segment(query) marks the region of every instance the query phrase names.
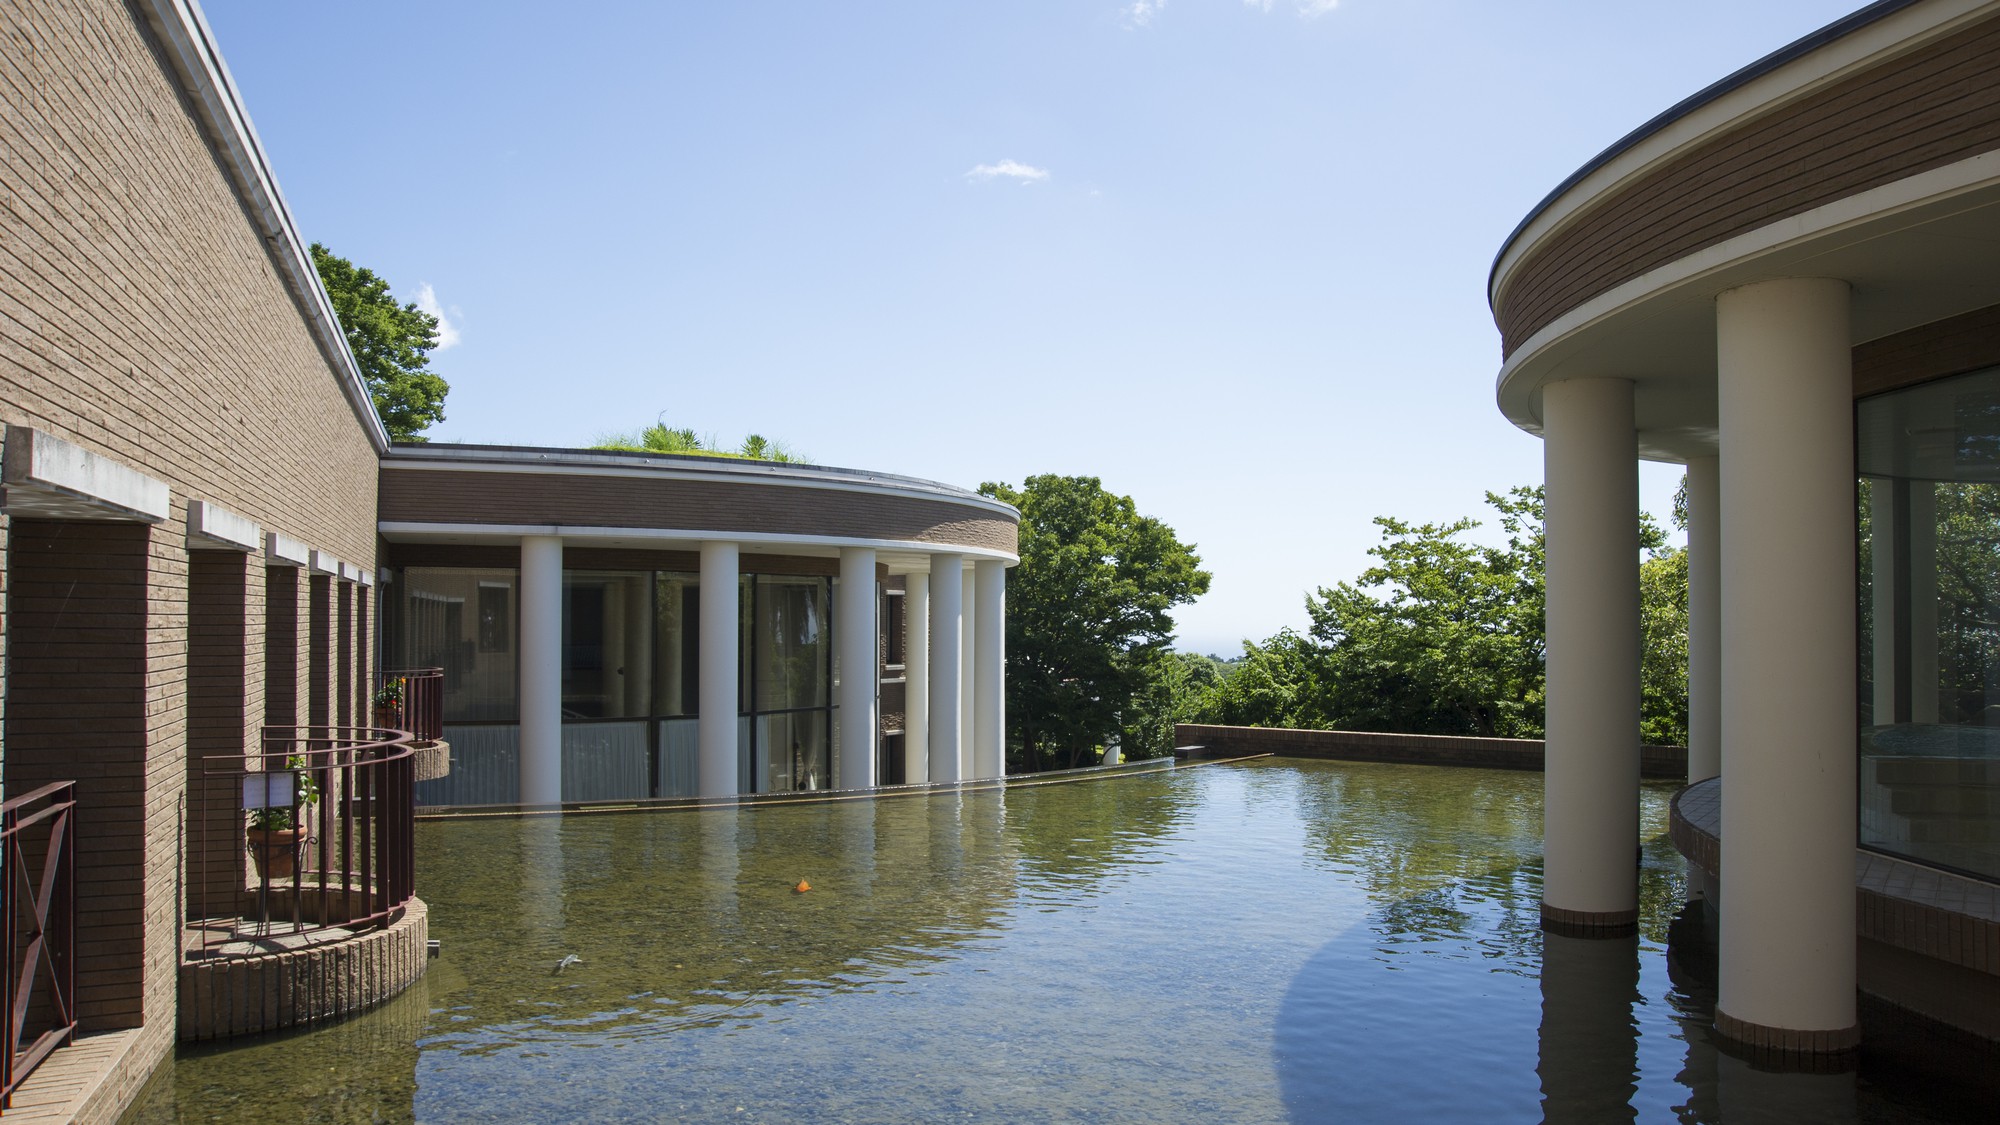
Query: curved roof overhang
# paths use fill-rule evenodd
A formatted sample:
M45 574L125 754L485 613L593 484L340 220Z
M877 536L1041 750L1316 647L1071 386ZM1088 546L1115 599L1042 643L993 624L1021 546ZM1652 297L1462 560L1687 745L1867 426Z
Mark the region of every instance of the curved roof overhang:
M831 557L845 547L870 547L893 573L929 571L931 557L947 552L1016 565L1019 512L1010 505L968 490L916 478L851 469L675 455L499 446L400 445L383 459L378 531L390 542L507 545L527 535L557 535L579 546L694 551L705 541L734 541L744 553Z
M1641 456L1670 462L1713 453L1715 440L1715 295L1730 288L1779 277L1838 276L1854 285L1853 333L1856 344L2000 301L2000 147L1911 163L1907 176L1874 176L1788 212L1764 200L1765 217L1729 226L1732 192L1750 193L1723 178L1658 194L1679 170L1735 149L1744 164L1761 160L1763 184L1812 191L1813 174L1770 154L1772 122L1881 119L1911 121L1888 97L1867 101L1880 75L1916 73L1953 49L1961 66L1985 67L2000 8L1996 0L1884 0L1800 41L1688 99L1619 142L1560 186L1512 234L1494 264L1488 292L1507 340L1496 393L1501 411L1523 430L1541 432L1540 388L1554 380L1588 377L1626 377L1636 383ZM1593 286L1580 286L1536 258L1565 249L1573 256L1594 224L1596 247L1634 245L1679 222L1694 232L1669 254L1634 255L1632 267ZM1871 155L1893 149L1894 128L1846 126ZM1954 109L1964 100L1953 87L1925 95ZM1725 232L1705 241L1696 227L1704 222ZM1988 69L1972 84L1991 88Z

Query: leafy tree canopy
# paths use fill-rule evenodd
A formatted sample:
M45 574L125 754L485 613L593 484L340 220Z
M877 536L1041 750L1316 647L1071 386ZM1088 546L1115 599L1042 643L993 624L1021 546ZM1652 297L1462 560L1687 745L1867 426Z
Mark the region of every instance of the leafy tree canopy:
M792 450L783 442L773 441L757 434L749 434L736 449L723 448L713 435L698 435L693 429L669 427L662 421L636 432L614 433L601 436L591 448L599 449L746 459L784 463L811 464L810 459Z
M443 403L449 387L445 379L428 369L429 353L438 346L438 318L419 309L415 303L397 304L386 281L369 270L337 256L321 244L312 243L310 253L377 410L393 441L424 441L420 431L444 419Z
M979 491L1021 509L1020 565L1008 573L1007 682L1009 741L1020 748L1021 760L1009 768L1041 769L1090 764L1097 750L1124 730L1128 718L1139 718L1133 697L1161 675L1173 629L1170 610L1207 592L1210 580L1191 544L1182 543L1164 522L1139 514L1132 499L1107 493L1098 478L1042 475L1027 478L1020 490L1008 484L983 483Z
M1311 625L1304 635L1287 629L1261 643L1245 642L1243 658L1216 683L1171 703L1183 722L1537 738L1543 735L1545 699L1545 557L1542 489L1519 487L1504 495L1487 494L1507 541L1501 546L1478 545L1465 538L1478 524L1470 519L1421 524L1381 516L1382 542L1369 551L1378 561L1355 580L1320 589L1306 600ZM1644 514L1640 521L1641 628L1645 650L1641 671L1642 737L1651 743L1683 743L1686 737L1687 563L1684 549L1667 548L1662 530Z

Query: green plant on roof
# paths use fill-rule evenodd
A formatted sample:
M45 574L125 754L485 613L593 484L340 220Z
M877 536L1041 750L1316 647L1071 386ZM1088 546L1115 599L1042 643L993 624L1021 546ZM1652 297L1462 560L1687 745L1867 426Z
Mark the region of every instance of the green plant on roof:
M809 464L810 458L791 449L786 444L752 433L735 449L724 448L713 435L700 435L690 428L676 428L659 421L637 432L614 432L603 435L590 447L595 449L740 459L782 463Z

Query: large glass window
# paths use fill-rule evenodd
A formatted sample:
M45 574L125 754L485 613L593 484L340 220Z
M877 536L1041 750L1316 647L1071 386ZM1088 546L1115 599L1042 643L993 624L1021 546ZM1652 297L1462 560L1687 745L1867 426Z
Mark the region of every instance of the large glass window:
M698 575L677 571L567 571L563 575L562 683L564 800L609 800L695 796L698 759L700 593ZM485 569L407 568L392 574L383 603L385 658L393 667L444 667L446 738L453 746L454 774L420 786L419 800L432 804L512 803L518 793L518 571ZM740 786L746 793L818 789L834 784L830 622L830 578L745 574L740 581Z
M1958 377L1866 399L1857 406L1860 540L1860 842L1865 846L2000 880L2000 807L1990 796L2000 790L2000 369Z

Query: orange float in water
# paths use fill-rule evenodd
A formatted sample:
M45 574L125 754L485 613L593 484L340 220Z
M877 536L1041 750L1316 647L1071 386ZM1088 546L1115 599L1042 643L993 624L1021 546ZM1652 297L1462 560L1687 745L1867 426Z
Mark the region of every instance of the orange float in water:
M793 888L796 893L805 893L811 891L812 887L808 881L801 879Z

